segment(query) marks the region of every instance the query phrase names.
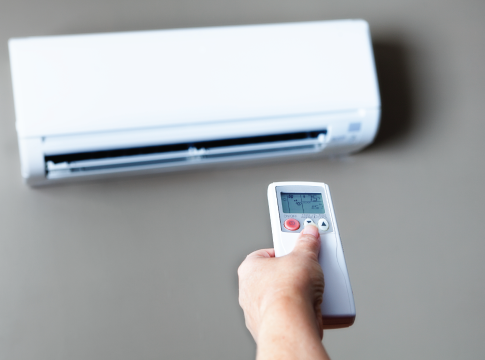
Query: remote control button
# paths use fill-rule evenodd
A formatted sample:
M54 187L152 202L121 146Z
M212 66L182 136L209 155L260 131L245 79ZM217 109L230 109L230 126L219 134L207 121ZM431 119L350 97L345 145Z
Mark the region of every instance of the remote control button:
M284 223L285 228L291 231L295 231L299 229L300 228L300 224L298 220L291 218L289 219L287 219Z
M322 218L318 221L318 226L320 231L327 231L329 229L329 225L327 220Z
M304 220L304 226L306 226L310 224L315 225L314 221L312 219L308 218Z

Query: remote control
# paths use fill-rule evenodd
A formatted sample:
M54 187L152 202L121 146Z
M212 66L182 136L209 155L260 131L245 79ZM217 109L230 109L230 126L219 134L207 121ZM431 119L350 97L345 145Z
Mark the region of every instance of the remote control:
M319 262L323 271L325 284L321 310L325 329L340 328L351 326L355 319L355 305L345 260L330 193L328 185L324 183L291 181L293 182L278 182L270 184L268 188L268 198L273 238L276 257L280 257L289 254L293 249L300 232L306 226L313 224L318 227L321 239L321 247L319 255Z

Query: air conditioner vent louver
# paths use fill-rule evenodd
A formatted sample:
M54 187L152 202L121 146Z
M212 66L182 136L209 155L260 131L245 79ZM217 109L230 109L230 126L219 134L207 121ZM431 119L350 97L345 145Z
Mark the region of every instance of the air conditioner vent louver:
M69 169L72 172L78 172L95 171L115 169L124 168L144 166L159 165L170 163L186 161L187 159L185 156L180 158L173 158L165 159L151 160L132 162L126 162L117 164L93 165L89 166L89 165L83 167L82 165L77 167L73 167Z
M78 176L82 174L123 171L127 171L131 169L168 167L175 164L180 165L198 162L210 162L227 161L231 158L235 160L243 160L247 158L269 157L286 153L309 153L321 151L325 144L326 129L317 131L270 135L189 143L120 149L105 150L99 151L45 156L47 178L56 178L74 176Z

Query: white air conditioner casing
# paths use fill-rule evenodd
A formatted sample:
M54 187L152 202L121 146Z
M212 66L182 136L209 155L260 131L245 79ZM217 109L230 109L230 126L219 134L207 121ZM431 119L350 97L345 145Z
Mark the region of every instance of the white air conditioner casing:
M11 39L9 45L22 174L28 184L37 185L84 178L96 178L131 173L148 173L198 167L241 160L252 161L280 156L289 157L314 154L335 155L357 151L372 142L378 129L380 114L380 101L368 23L362 20L331 21L222 27Z

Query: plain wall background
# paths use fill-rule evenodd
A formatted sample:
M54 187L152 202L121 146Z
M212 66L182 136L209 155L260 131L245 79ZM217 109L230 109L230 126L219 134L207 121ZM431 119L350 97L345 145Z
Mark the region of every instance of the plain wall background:
M272 245L265 189L270 182L295 179L327 182L331 188L356 301L357 321L350 329L326 331L324 341L332 359L476 359L484 357L485 249L483 230L485 210L485 152L483 111L485 100L485 2L478 0L447 1L441 0L409 1L223 0L83 0L0 0L0 359L254 359L255 346L246 328L237 300L237 266L250 251ZM371 25L383 102L382 129L375 144L359 154L337 159L305 160L259 166L167 174L33 189L21 184L7 43L13 37L335 19L364 17Z

